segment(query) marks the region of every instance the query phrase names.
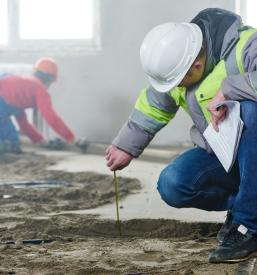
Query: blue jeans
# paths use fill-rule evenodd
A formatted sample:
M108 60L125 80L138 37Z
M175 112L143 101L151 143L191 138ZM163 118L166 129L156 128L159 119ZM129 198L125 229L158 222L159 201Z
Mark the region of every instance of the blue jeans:
M20 148L20 142L18 134L12 121L10 117L12 115L18 115L21 111L17 108L10 106L6 103L2 97L0 97L0 144L2 144L6 141L8 141L9 142L12 149L17 150Z
M162 171L159 178L157 188L163 200L169 205L177 208L192 207L210 211L220 211L232 209L233 223L245 225L252 233L257 233L257 103L252 101L243 101L241 104L241 117L244 122L244 127L239 146L236 162L229 173L226 172L214 154L209 154L203 149L196 147L185 152L179 156Z

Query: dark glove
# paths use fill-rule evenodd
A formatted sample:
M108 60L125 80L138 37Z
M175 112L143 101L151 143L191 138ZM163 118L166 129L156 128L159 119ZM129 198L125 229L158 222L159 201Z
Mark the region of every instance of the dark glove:
M63 141L59 138L54 138L56 139L49 140L47 146L45 146L49 149L54 150L63 150L65 146L65 142Z
M87 150L90 144L90 142L84 138L81 138L75 142L75 145L80 149L82 153L85 153Z

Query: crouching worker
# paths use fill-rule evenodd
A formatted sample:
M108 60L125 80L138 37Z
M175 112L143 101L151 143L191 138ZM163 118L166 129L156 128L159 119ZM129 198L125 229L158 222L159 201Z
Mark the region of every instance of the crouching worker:
M146 36L141 47L141 61L143 68L150 82L151 86L143 90L138 99L130 117L106 152L107 165L113 170L121 169L127 166L133 158L140 155L158 131L166 125L173 119L180 106L190 115L194 123L191 133L191 137L195 147L183 153L173 161L161 172L157 185L161 197L168 205L179 208L192 207L209 211L221 211L228 210L228 216L217 237L219 242L217 249L210 254L209 262L235 262L244 260L257 253L257 104L257 30L248 26L244 26L239 16L231 12L219 9L206 9L201 12L189 23L166 23L153 28ZM240 101L241 116L244 126L238 150L236 162L229 173L226 172L217 158L202 135L210 122L213 126L218 131L218 124L224 117L224 109L216 109L217 105L228 99Z
M29 108L37 109L41 114L43 118L53 130L67 142L74 142L74 134L55 111L52 105L51 98L48 92L48 89L53 82L57 80L58 69L57 65L53 59L49 58L41 58L35 65L35 70L33 76L28 76L6 75L0 78L0 142L8 142L13 149L13 151L20 151L20 144L17 131L10 118L10 116L14 115L19 126L21 132L30 138L33 143L44 144L44 139L40 132L30 123L28 122L25 110Z

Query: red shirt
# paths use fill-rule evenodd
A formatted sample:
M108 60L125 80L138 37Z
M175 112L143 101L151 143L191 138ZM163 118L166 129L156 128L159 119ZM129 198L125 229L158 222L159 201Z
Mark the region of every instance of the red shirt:
M4 99L7 104L24 110L27 108L36 108L41 112L42 116L46 121L55 131L57 133L67 141L69 142L74 140L74 135L67 125L64 122L55 111L52 105L51 98L48 93L47 89L40 80L33 76L29 77L21 76L17 76L9 75L0 80L0 96ZM19 125L21 132L25 134L34 142L39 142L43 140L43 137L34 126L29 123L27 119L26 113L23 111L21 115L15 117Z

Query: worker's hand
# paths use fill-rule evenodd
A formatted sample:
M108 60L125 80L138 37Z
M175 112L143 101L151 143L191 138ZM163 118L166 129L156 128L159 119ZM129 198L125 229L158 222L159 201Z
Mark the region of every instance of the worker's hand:
M207 107L207 108L211 115L211 122L215 131L217 132L219 131L218 124L219 122L224 120L226 116L227 111L227 107L225 106L216 107L226 100L221 90L219 90L215 97L210 101Z
M39 142L37 144L42 147L45 148L52 150L63 150L65 147L65 142L63 141L59 138L54 138L47 141L45 140L42 140Z
M51 139L48 141L47 148L51 150L63 150L65 146L65 142L59 138L54 138L52 139Z
M74 143L74 145L78 148L79 148L82 153L86 153L87 150L90 144L90 142L85 138L81 138L77 139Z
M107 149L106 151L106 155L107 165L110 169L111 171L120 170L124 168L129 165L129 164L134 157L130 154L126 152L121 150L114 145L110 145Z

